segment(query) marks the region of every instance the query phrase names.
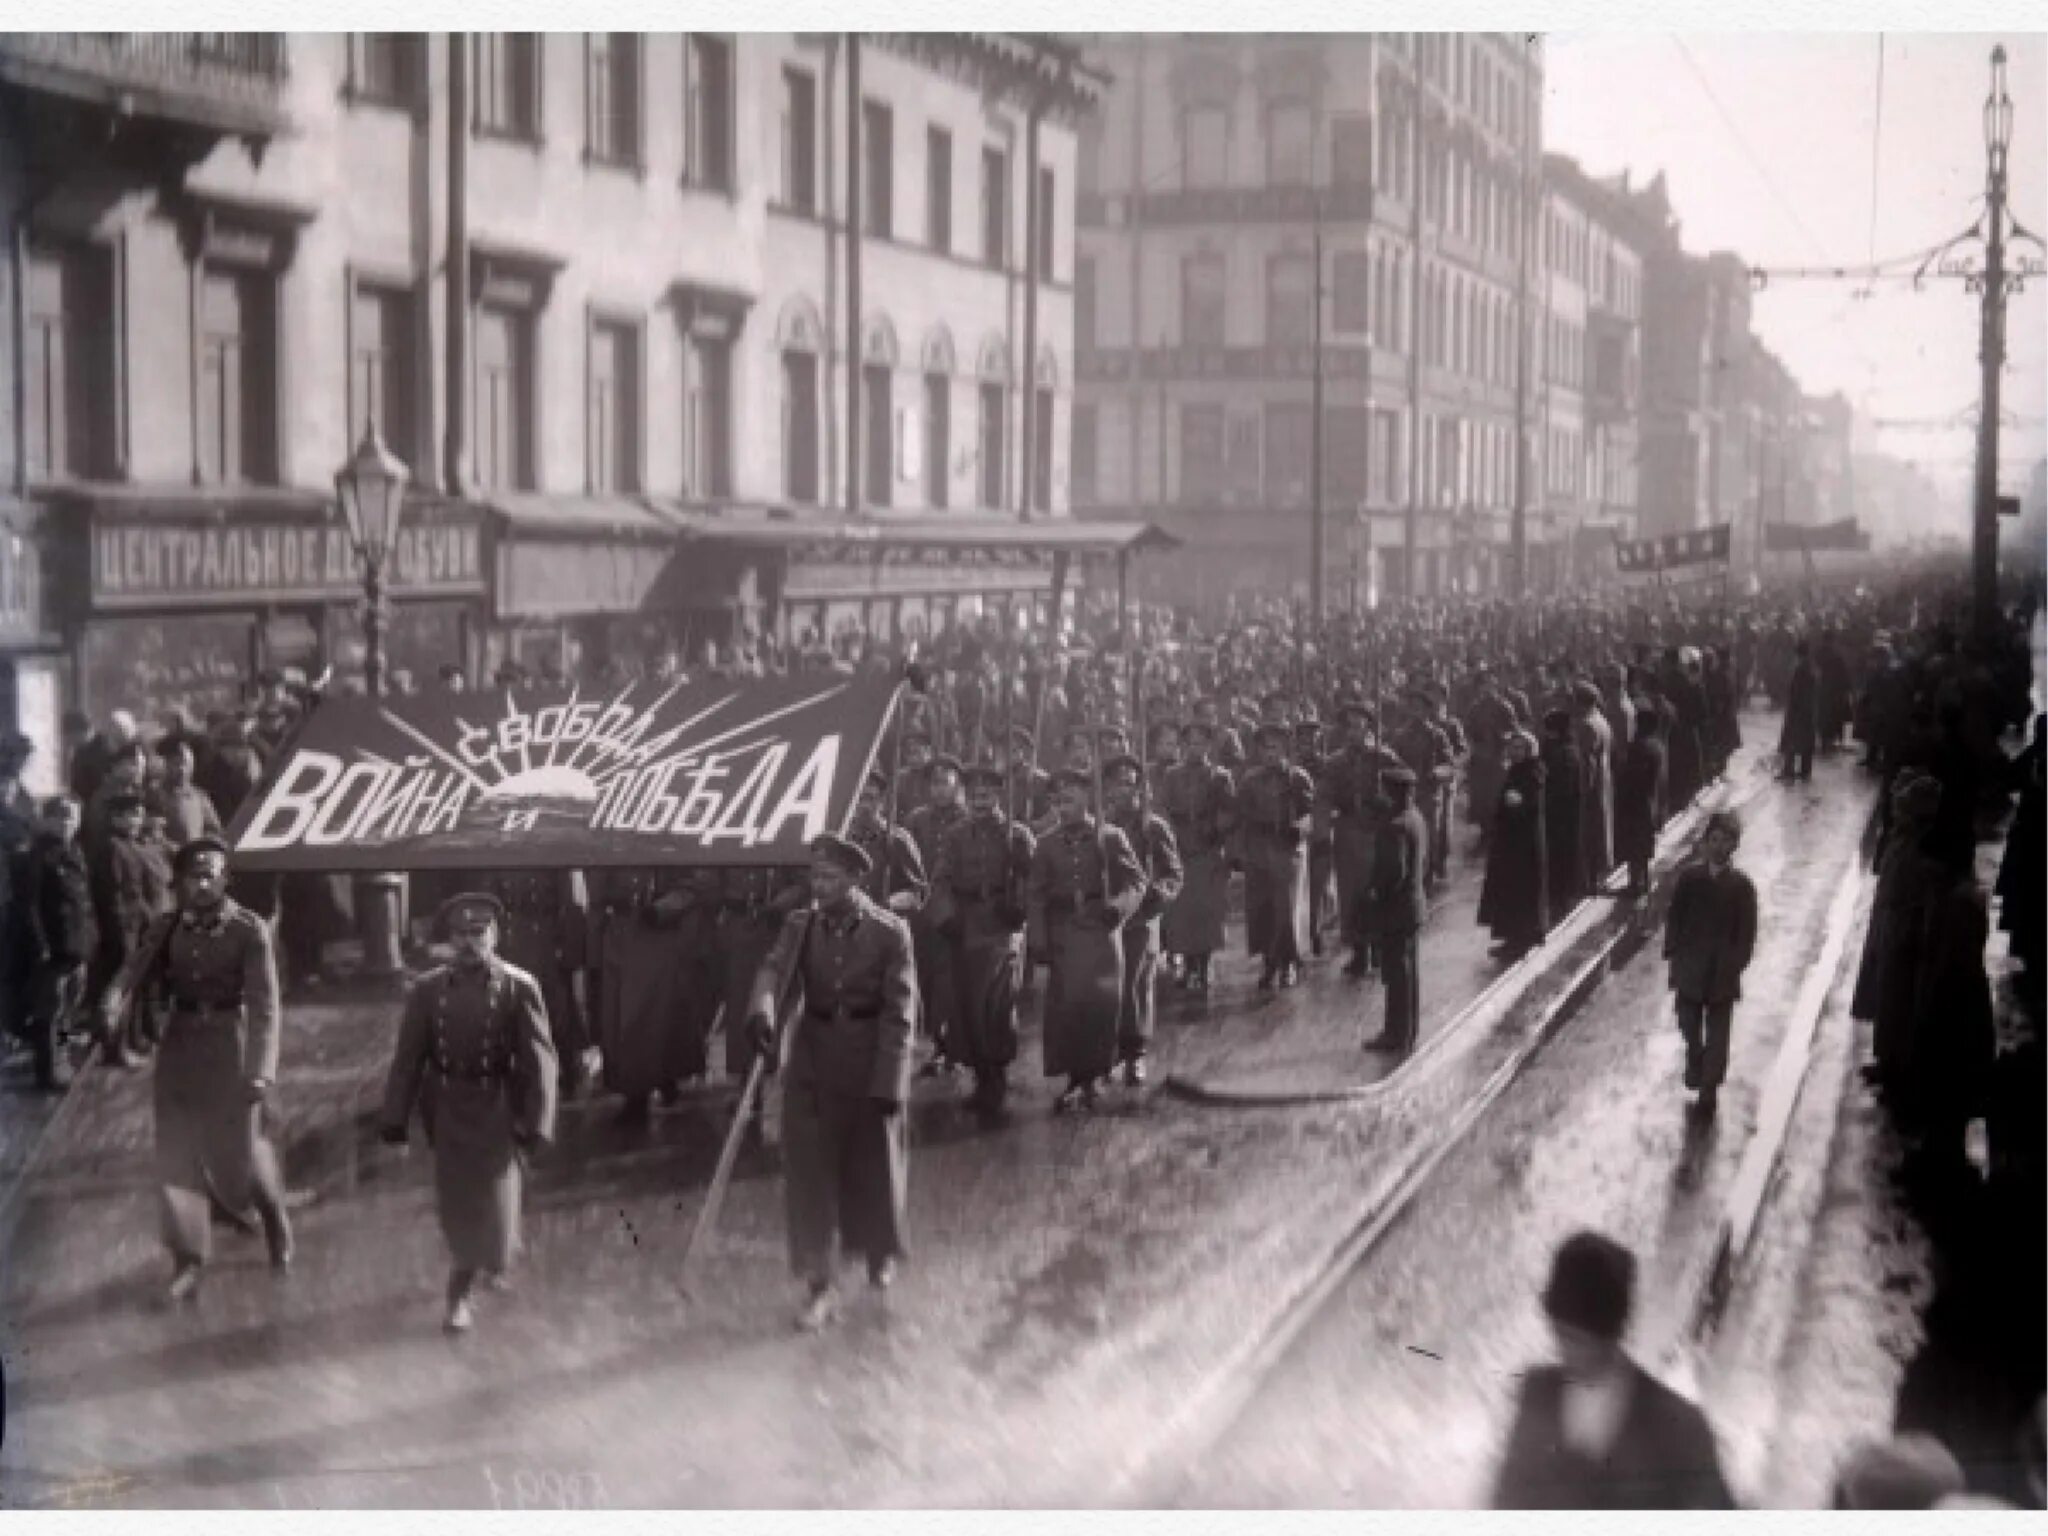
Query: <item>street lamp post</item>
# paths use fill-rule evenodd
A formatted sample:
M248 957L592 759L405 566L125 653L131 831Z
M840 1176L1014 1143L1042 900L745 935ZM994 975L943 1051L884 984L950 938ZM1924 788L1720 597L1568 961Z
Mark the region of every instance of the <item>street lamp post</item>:
M405 465L388 452L371 422L353 455L335 475L337 498L362 571L364 591L364 667L366 692L373 701L383 698L385 678L384 641L388 610L384 579L401 523L408 474ZM355 888L358 928L363 950L363 976L385 980L403 974L399 918L402 875L380 872L359 876Z
M2006 88L2006 53L2001 45L1992 52L1992 84L1983 115L1988 164L1980 350L1982 397L1976 452L1973 518L1973 605L1979 631L1988 635L1995 627L1998 603L1998 449L2001 373L2005 358L2005 239L2008 151L2013 131L2013 105Z

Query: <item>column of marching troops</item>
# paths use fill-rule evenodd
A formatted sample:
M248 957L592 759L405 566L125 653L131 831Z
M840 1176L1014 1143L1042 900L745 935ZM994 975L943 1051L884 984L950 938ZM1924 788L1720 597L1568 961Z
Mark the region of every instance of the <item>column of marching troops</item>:
M1461 793L1487 859L1478 917L1512 960L1623 866L1626 894L1642 895L1658 826L1720 772L1739 740L1736 713L1756 682L1788 706L1783 766L1809 772L1813 746L1886 709L1887 621L1903 629L1904 609L1861 598L1824 607L1794 601L1649 610L1598 602L1420 607L1309 632L1279 609L1206 635L1155 613L1127 636L1057 649L995 628L958 632L925 666L848 827L815 843L810 867L502 872L437 903L454 956L410 989L383 1105L386 1138L403 1142L417 1112L434 1149L437 1202L452 1257L446 1324L471 1327L478 1285L508 1283L525 1160L552 1139L560 1096L602 1087L636 1121L710 1073L713 1036L733 1081L761 1055L780 1067L792 1261L807 1291L799 1321L813 1328L833 1314L835 1252L850 1248L885 1287L900 1257L908 1143L903 1112L914 1077L961 1077L972 1112L1000 1119L1018 1049L1018 1002L1043 970L1043 1072L1060 1083L1055 1114L1094 1107L1110 1084L1143 1085L1161 984L1202 997L1214 986L1235 874L1242 872L1245 939L1263 992L1293 988L1331 930L1350 951L1347 976L1381 976L1384 1025L1367 1050L1412 1050L1420 1015L1418 939L1447 862ZM262 1106L276 1079L279 1003L271 925L229 893L228 849L203 823L175 854L176 907L139 926L95 980L94 1016L110 1057L154 1048L159 1171L174 1296L192 1295L207 1256L209 1211L256 1212L280 1270L292 1262L289 1202L262 1130ZM889 669L894 656L807 655L805 666ZM70 836L62 825L39 828L32 853L56 863ZM0 800L18 797L19 761L0 761ZM442 894L416 874L416 907Z

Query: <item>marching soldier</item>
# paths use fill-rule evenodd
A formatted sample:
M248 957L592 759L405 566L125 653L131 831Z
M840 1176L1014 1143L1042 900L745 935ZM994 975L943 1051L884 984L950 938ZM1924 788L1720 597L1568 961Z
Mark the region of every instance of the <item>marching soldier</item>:
M888 780L882 772L870 772L856 801L855 812L845 835L869 857L871 870L861 881L863 892L879 906L905 918L921 909L930 894L930 884L923 858L916 843L902 825L891 826L883 816Z
M1007 1070L1017 1053L1016 997L1023 967L1024 887L1029 878L1035 842L1030 830L1005 815L1001 804L1002 771L990 764L967 769L969 815L944 835L933 880L941 934L952 949L949 969L957 985L951 1042L953 1059L973 1072L974 1088L969 1105L981 1116L1000 1114L1007 1094Z
M783 1137L789 1248L793 1268L807 1293L796 1324L808 1332L824 1327L837 1308L835 1273L840 1241L865 1258L872 1286L886 1290L903 1253L908 1156L904 1106L909 1094L918 1001L910 932L902 920L876 906L857 885L869 871L868 855L850 842L827 834L811 843L810 909L791 913L759 973L746 1027L755 1049L773 1063L778 1055L776 1020L785 1002L801 1002L790 1016L783 1098Z
M708 1032L724 987L717 932L719 889L716 871L697 869L620 868L603 871L598 881L601 928L598 1020L604 1087L622 1098L621 1118L629 1124L646 1124L656 1092L672 1100L680 1083L706 1071Z
M1055 1113L1096 1105L1099 1081L1114 1068L1124 967L1119 930L1140 905L1146 884L1135 853L1120 829L1099 825L1090 813L1091 781L1087 775L1069 769L1055 777L1059 828L1037 843L1032 860L1028 904L1031 952L1049 967L1043 1025L1044 1075L1069 1080L1055 1103Z
M1035 765L1035 737L1029 728L1018 726L1013 729L1010 740L1010 769L1007 779L1009 802L1007 810L1012 820L1023 824L1036 835L1050 828L1053 821L1051 775Z
M937 924L943 913L933 911L931 902L908 920L914 944L922 1029L931 1046L931 1054L919 1074L928 1078L949 1071L954 1063L949 1043L958 991L952 968L953 952ZM929 798L906 817L905 825L916 844L926 871L935 870L944 839L968 814L961 800L961 763L951 755L934 759L929 766Z
M1190 991L1208 992L1211 984L1210 964L1213 954L1224 947L1230 871L1228 844L1235 826L1236 789L1230 772L1212 760L1216 729L1198 719L1185 730L1186 758L1167 771L1161 783L1160 799L1185 865L1181 893L1166 910L1160 938L1166 951L1184 957L1183 985Z
M1419 976L1419 932L1427 917L1426 877L1429 864L1429 835L1425 819L1413 804L1416 776L1409 768L1396 767L1381 775L1389 808L1376 829L1370 923L1386 986L1385 1023L1381 1034L1365 1044L1368 1050L1386 1049L1406 1053L1414 1048L1420 1015Z
M802 867L729 867L720 874L717 925L718 962L723 979L725 1051L725 1072L735 1081L743 1081L752 1058L752 1047L744 1027L758 970L780 934L786 916L808 901L808 883Z
M1299 980L1307 913L1305 838L1316 793L1310 775L1287 762L1288 734L1284 726L1269 723L1258 728L1254 740L1262 761L1245 775L1238 789L1239 856L1244 868L1247 940L1251 953L1263 960L1258 990L1293 987Z
M575 1098L585 1084L590 1033L576 981L591 965L589 906L583 874L575 870L486 872L476 879L475 891L494 897L503 909L497 952L505 963L532 976L541 987L558 1061L560 1090L564 1098Z
M452 963L423 974L409 990L387 1082L382 1114L382 1139L403 1146L416 1105L434 1153L437 1215L451 1255L444 1326L449 1333L466 1333L474 1324L473 1290L486 1274L501 1288L519 1245L524 1162L553 1139L557 1106L557 1063L541 987L534 977L499 958L496 946L507 917L502 903L486 893L464 893L445 903L441 914L457 955Z
M122 1018L131 1011L140 1031L158 1037L154 1075L155 1151L164 1239L175 1264L168 1294L176 1302L193 1296L209 1256L212 1202L235 1214L256 1208L274 1271L288 1270L295 1250L278 1159L261 1126L263 1107L277 1077L280 1040L277 970L269 926L226 896L229 849L220 839L200 838L180 849L175 862L178 908L153 920L100 1004L107 1039L120 1038Z
M1161 940L1161 915L1178 898L1183 886L1183 866L1170 825L1142 805L1143 765L1127 754L1105 763L1103 784L1110 803L1109 825L1124 833L1134 849L1147 882L1144 896L1122 931L1123 975L1118 1047L1126 1087L1141 1087L1146 1079L1146 1059L1153 1032Z
M932 738L928 730L920 726L909 726L904 729L902 741L903 765L897 773L897 805L907 813L925 805L929 799L934 762Z

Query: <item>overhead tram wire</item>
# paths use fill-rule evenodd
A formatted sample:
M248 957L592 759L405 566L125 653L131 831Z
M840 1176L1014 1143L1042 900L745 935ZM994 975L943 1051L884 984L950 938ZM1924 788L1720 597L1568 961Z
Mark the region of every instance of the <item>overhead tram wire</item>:
M1672 34L1671 39L1735 143L1786 216L1816 252L1825 256L1824 247L1798 212L1796 205L1784 194L1762 160L1751 147L1731 114L1722 102L1702 68L1681 37Z

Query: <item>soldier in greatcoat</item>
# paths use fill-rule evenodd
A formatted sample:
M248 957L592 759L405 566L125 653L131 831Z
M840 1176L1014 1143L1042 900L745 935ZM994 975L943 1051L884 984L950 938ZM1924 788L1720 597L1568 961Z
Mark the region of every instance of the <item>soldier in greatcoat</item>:
M524 1163L553 1139L557 1105L557 1063L542 990L534 977L501 959L495 951L506 915L502 904L486 893L463 893L444 904L443 921L457 953L453 963L422 974L407 995L382 1108L382 1135L388 1143L405 1144L416 1105L434 1153L437 1214L451 1257L444 1327L458 1334L474 1326L473 1291L481 1277L502 1285L519 1246Z
M1316 793L1310 775L1287 762L1287 733L1283 726L1267 725L1258 729L1254 740L1263 761L1245 774L1239 786L1237 811L1240 860L1244 868L1247 941L1250 952L1262 960L1259 990L1294 986L1300 978L1307 914L1305 839Z
M974 1085L969 1106L984 1116L1000 1115L1007 1093L1007 1071L1017 1052L1016 998L1022 977L1026 890L1035 842L1029 829L1005 814L1002 800L1003 770L984 763L966 770L968 815L943 835L932 880L941 939L951 950L946 970L955 982L951 1047L953 1059L972 1073Z
M864 1257L873 1286L886 1289L905 1250L904 1227L909 1153L904 1107L909 1094L919 1002L909 929L860 891L858 881L870 870L867 855L852 843L827 834L811 844L810 908L790 914L758 977L746 1027L757 1052L786 1062L783 1090L783 1146L789 1250L793 1269L807 1291L797 1325L809 1331L824 1326L836 1309L835 1271L841 1245ZM786 1039L778 1040L777 1023L787 1009Z
M1055 1113L1096 1104L1099 1081L1110 1073L1116 1061L1123 977L1121 928L1142 901L1146 882L1136 854L1120 829L1098 823L1090 813L1092 781L1088 775L1068 769L1055 777L1060 825L1034 849L1027 903L1032 955L1041 957L1049 970L1043 1017L1044 1072L1048 1078L1065 1077L1068 1083L1055 1102Z
M723 981L725 1072L735 1081L743 1080L754 1054L744 1027L758 970L781 932L786 917L809 900L808 881L803 866L729 867L719 875L717 942Z
M870 772L857 799L845 836L867 855L872 866L861 882L863 891L878 905L905 919L921 909L930 894L930 879L918 845L902 825L891 825L884 817L889 779L879 771Z
M1727 1065L1734 1003L1740 998L1740 979L1752 956L1757 930L1757 897L1752 881L1731 863L1741 835L1740 822L1732 812L1718 812L1709 818L1702 840L1702 859L1679 873L1667 917L1664 954L1670 965L1670 985L1676 997L1678 1024L1686 1044L1685 1087L1699 1091L1695 1106L1702 1117L1712 1117Z
M942 905L929 902L910 917L920 1001L920 1029L931 1051L919 1074L927 1077L949 1072L955 1063L950 1048L950 1033L959 988L953 972L954 949L941 932L940 924L947 915ZM962 800L962 764L949 754L932 760L928 767L928 799L906 814L904 825L915 842L927 871L935 871L943 840L968 814Z
M131 1011L140 1031L157 1036L153 1090L156 1162L164 1239L173 1257L172 1300L193 1295L209 1255L212 1203L234 1214L254 1208L262 1224L274 1269L284 1271L293 1261L293 1239L277 1155L262 1129L263 1106L276 1082L281 1043L277 965L267 924L227 897L228 848L218 839L202 838L187 844L177 855L178 908L153 920L100 1004L106 1036L116 1037Z
M1230 772L1212 759L1216 728L1197 719L1185 729L1185 758L1166 772L1160 786L1159 803L1172 828L1185 870L1180 895L1169 905L1162 921L1161 943L1167 952L1183 957L1183 985L1190 991L1207 992L1211 986L1210 959L1224 947L1230 873L1228 846L1235 827L1235 785Z
M648 1121L654 1094L673 1099L681 1082L703 1075L707 1064L707 1037L724 988L717 927L719 886L717 872L703 869L621 868L602 871L596 878L600 930L597 1016L605 1089L622 1097L622 1118L633 1125Z
M485 873L474 878L472 890L495 897L504 909L497 952L506 964L532 975L541 987L557 1055L560 1091L566 1099L582 1092L587 1075L586 1054L592 1042L578 981L593 964L587 881L577 870L522 870Z
M1420 1018L1419 933L1428 916L1426 880L1429 863L1429 833L1426 821L1413 802L1416 774L1402 766L1381 775L1388 810L1377 821L1369 920L1386 987L1385 1021L1381 1034L1366 1043L1366 1049L1408 1052L1414 1048Z
M1141 1087L1146 1079L1146 1060L1153 1033L1161 943L1161 915L1180 894L1185 876L1171 825L1142 804L1143 765L1127 754L1104 763L1104 786L1110 805L1109 825L1123 832L1136 853L1147 884L1141 902L1122 930L1123 974L1118 1047L1126 1087Z

